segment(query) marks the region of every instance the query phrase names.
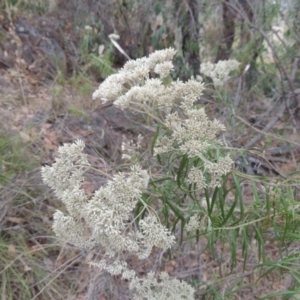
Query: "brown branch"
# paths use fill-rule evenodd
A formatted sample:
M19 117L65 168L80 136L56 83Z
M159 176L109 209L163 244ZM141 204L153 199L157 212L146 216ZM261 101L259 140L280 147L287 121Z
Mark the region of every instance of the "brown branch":
M265 132L269 131L274 125L283 115L287 107L285 102L283 102L280 106L277 114L271 118L271 119L268 123L262 130L263 131L259 133L254 136L245 146L245 148L248 148L254 145L255 144L264 136Z

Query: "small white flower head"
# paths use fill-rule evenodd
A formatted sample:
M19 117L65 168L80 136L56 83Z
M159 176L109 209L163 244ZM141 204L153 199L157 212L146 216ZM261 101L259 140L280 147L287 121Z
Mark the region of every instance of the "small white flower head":
M163 78L167 77L174 68L174 66L172 62L170 61L167 61L160 63L155 66L154 68L154 72L159 75L160 75L160 78Z
M87 25L85 25L84 28L84 30L89 32L93 30L93 28L91 26Z
M199 217L195 215L194 215L190 217L190 219L185 228L187 232L194 232L200 228L201 224L199 220Z
M120 36L118 34L114 33L110 34L109 33L108 37L113 40L119 40L120 38Z
M78 219L82 217L82 213L84 209L86 202L88 201L86 193L78 186L74 186L72 190L72 187L71 187L63 192L62 191L61 198L62 202L64 203L69 214L74 217Z
M204 83L194 79L191 79L184 83L182 81L178 80L177 81L172 83L174 98L181 100L181 107L185 110L192 108L193 105L195 101L199 99L202 94L204 90Z
M146 170L142 170L140 166L138 165L135 165L131 166L132 175L128 180L129 183L143 191L147 189L150 178L150 177L147 171Z
M232 71L237 69L240 64L238 61L234 60L230 60L224 61L220 60L218 63L214 64L210 63L211 62L203 63L201 65L201 72L212 79L215 86L219 86L229 79L229 73Z
M167 76L173 68L172 60L177 51L170 48L168 49L156 51L147 57L128 61L121 70L117 74L109 76L99 87L93 94L93 99L101 99L104 103L111 100L118 107L122 109L128 109L132 104L136 104L139 106L142 104L148 104L152 107L154 103L160 108L169 108L174 98L172 94L168 88L162 84L161 79ZM157 74L161 77L159 78L150 78L151 71Z
M187 155L189 158L200 157L202 156L204 152L205 152L210 148L210 144L204 141L202 143L200 140L194 139L192 140L188 140L181 145L180 145L179 149L181 153L187 154Z
M125 86L124 86L127 80L126 78L126 74L120 73L116 74L114 74L107 77L106 79L93 94L92 97L94 100L100 98L104 104L105 103L111 101L113 101L123 94L122 93L125 91Z
M195 184L197 185L197 189L201 189L200 190L206 187L206 185L205 178L204 178L202 170L201 170L198 168L192 167L188 174L187 178L187 182L190 184Z
M146 105L155 102L160 96L165 94L165 88L162 84L160 79L154 78L156 79L146 79L144 85L140 86L134 86L123 95L118 98L114 103L115 106L123 110L128 108L133 105L140 106Z
M155 155L168 152L172 149L178 149L182 154L187 154L189 158L199 157L211 148L213 148L220 143L217 139L217 134L225 130L224 126L216 120L210 121L207 116L203 108L199 109L190 108L186 110L186 118L179 116L177 112L173 113L169 113L166 117L165 124L171 131L171 138L165 137L158 139L154 151Z
M86 155L82 152L85 146L84 142L78 139L75 143L71 144L65 144L59 148L58 152L59 156L54 164L50 167L51 166L42 167L41 171L43 180L45 184L54 189L56 195L62 200L63 192L67 191L70 189L76 189L80 187L84 179L83 175L84 173L84 167L90 166Z
M122 274L122 278L125 279L131 279L135 277L136 275L135 271L128 269L127 263L126 262L122 260L122 261L117 259L113 262L108 263L106 260L96 261L94 261L90 262L90 265L95 266L110 273L112 275L118 275Z
M176 54L177 51L176 50L171 48L167 48L167 49L155 51L149 55L149 61L151 69L153 69L157 64L172 60Z
M226 157L222 158L219 159L217 163L208 162L205 164L205 168L212 174L221 175L219 176L225 175L230 172L233 162L231 158L230 158L228 154Z
M231 171L233 162L231 158L230 158L228 154L227 156L223 158L219 158L219 159L217 163L213 163L208 161L205 162L205 169L209 172L211 176L210 187L220 187L221 185L222 176L227 174Z
M174 150L173 143L172 139L170 139L166 136L161 136L156 142L154 149L154 156L170 152L170 151Z
M139 224L143 237L144 244L146 249L148 248L151 249L155 246L160 248L166 250L172 247L172 246L175 242L175 237L166 227L162 225L154 215L148 215L147 217L139 222Z
M88 234L82 225L80 221L75 219L71 216L65 216L62 212L57 210L53 216L54 221L52 227L57 237L70 243L78 247L90 249L93 245L89 241Z
M134 143L132 140L128 142L123 142L121 147L122 153L122 159L133 160L134 158L138 158L140 149L141 149L141 145L143 138L144 137L140 134L139 134L137 139L137 143Z
M135 277L130 284L130 289L135 290L135 294L134 299L139 300L149 299L154 300L158 299L161 300L170 300L168 299L177 300L193 300L195 291L192 286L183 281L179 281L178 279L171 279L167 273L165 272L160 273L158 281L153 272L149 272L146 278L139 278Z
M144 81L144 80L149 79L149 75L150 69L149 59L145 57L141 58L139 58L135 60L131 60L127 61L123 67L119 72L121 74L127 78L126 84L127 90L134 86L135 85L143 85Z

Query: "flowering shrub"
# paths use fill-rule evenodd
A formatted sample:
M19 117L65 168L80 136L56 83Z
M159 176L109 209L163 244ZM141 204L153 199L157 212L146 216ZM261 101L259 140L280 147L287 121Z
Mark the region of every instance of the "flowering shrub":
M189 285L176 279L170 279L167 273L161 273L158 280L154 278L154 273L149 273L147 278L139 278L133 269L128 268L124 253L132 253L140 259L147 259L154 247L166 250L173 246L177 237L167 224L163 224L158 212L151 205L155 199L162 198L162 206L167 206L184 225L187 221L186 232L199 230L200 224L197 216L187 214L190 202L178 204L177 200L187 196L193 200L201 195L206 194L206 208L212 207L209 192L221 187L225 176L229 173L233 162L228 154L222 155L223 144L217 135L225 131L225 127L217 120L209 120L204 109L198 107L197 102L205 87L201 80L191 79L187 82L166 80L173 68L172 60L176 52L173 48L152 53L149 57L130 61L116 74L109 76L93 94L93 99L100 99L104 102L110 101L119 108L147 114L156 122L158 129L153 141L152 153L159 161L168 160L172 162L164 168L165 174L159 174L160 182L151 177L139 152L142 136L138 137L137 143L131 142L122 144L123 158L132 162L130 171L117 174L106 185L95 192L89 200L81 186L84 179L84 172L88 170L90 165L84 152L84 143L79 140L72 144L67 144L59 148L59 156L54 164L43 168L42 175L44 182L52 188L59 199L65 204L68 214L66 215L59 211L54 214L53 230L57 236L81 248L92 249L100 246L105 253L100 261L95 261L91 264L130 281L130 288L135 291L135 299L193 299L194 289ZM208 73L218 85L229 76L223 66L223 71ZM172 185L176 200L156 195L167 187L166 182ZM230 62L233 68L239 64ZM165 214L165 222L169 219Z

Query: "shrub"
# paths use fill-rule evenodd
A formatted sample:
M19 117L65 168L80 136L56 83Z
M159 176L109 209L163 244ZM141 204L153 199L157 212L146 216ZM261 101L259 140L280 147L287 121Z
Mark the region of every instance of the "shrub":
M270 210L271 202L278 205L276 196L271 199L268 193L258 193L253 183L255 204L245 205L240 186L241 182L236 171L232 171L233 162L226 146L219 136L225 131L225 126L215 119L210 121L204 110L196 103L205 88L200 78L185 81L171 81L170 74L173 69L172 59L177 52L170 48L152 53L147 57L127 62L117 74L110 75L93 94L93 99L100 99L104 102L111 102L120 109L146 114L157 128L150 151L157 161L141 151L142 136L138 137L136 142L124 143L122 147L123 159L129 162L130 168L124 165L124 171L111 177L107 184L89 196L82 187L85 172L91 168L86 155L83 152L85 145L79 140L72 144L66 144L59 149L59 156L54 164L43 168L42 175L44 182L54 189L56 196L66 205L67 215L58 210L54 216L53 230L58 237L81 248L91 250L99 247L103 250L102 260L90 263L114 275L119 275L130 282L129 286L135 293L135 299L194 299L194 288L185 282L170 278L166 273L162 272L156 280L154 273L149 273L146 278L141 277L126 260L126 254L131 253L141 260L148 259L154 247L165 251L172 248L180 235L180 242L204 236L207 242L207 246L213 253L214 245L220 240L229 240L231 252L232 268L235 264L237 247L242 243L243 255L246 263L249 241L253 242L251 235L256 234L259 247L259 256L262 255L264 246L262 239L265 231L277 226L277 231L282 233L282 227L292 224L287 218L284 225L279 223L279 219L295 210L293 200L283 207L274 209L272 217ZM203 65L203 73L211 77L216 86L228 79L229 72L240 65L235 61L226 61L213 65L209 64ZM161 171L154 171L158 165Z

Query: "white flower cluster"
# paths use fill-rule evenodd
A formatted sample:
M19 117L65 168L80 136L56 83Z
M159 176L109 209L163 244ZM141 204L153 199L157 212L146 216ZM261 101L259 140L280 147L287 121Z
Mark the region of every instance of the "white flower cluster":
M148 186L149 176L147 172L136 165L132 165L130 174L121 173L117 175L105 186L96 191L90 201L82 188L84 171L90 165L83 151L85 144L79 140L72 144L66 144L58 149L59 156L53 166L42 167L42 177L44 182L51 187L66 206L69 215L65 215L60 211L55 211L53 229L58 237L79 247L90 249L96 246L102 246L106 255L101 261L93 261L92 265L97 266L113 275L121 275L123 279L131 280L130 287L138 292L135 299L143 299L147 295L141 292L147 290L149 299L192 299L194 289L187 284L174 279L169 279L167 274L161 273L159 284L152 273L145 279L138 278L134 270L129 269L126 262L122 258L123 252L130 252L136 255L140 260L149 257L153 246L166 250L174 244L175 238L168 229L161 224L156 216L149 211L147 217L139 222L139 231L137 227L132 212L140 198L142 193Z
M110 273L112 275L122 275L122 278L125 279L130 279L135 278L136 275L134 270L129 270L126 262L125 261L115 260L115 261L111 263L107 263L107 261L106 260L102 260L98 262L94 261L90 263L90 265L95 266Z
M190 184L197 184L198 189L202 189L206 187L207 185L205 179L203 175L203 173L199 168L193 167L192 167L189 172L187 178L187 183Z
M173 151L177 149L183 154L187 154L189 158L200 157L205 152L219 144L216 137L219 132L225 131L225 127L217 120L210 121L207 116L203 108L201 109L183 108L187 118L182 118L177 112L171 113L167 115L165 125L171 132L171 136L169 137L164 136L158 139L156 146L154 150L155 155Z
M137 139L137 143L134 143L132 140L128 142L123 142L121 147L122 153L122 159L132 160L137 159L138 159L139 155L139 150L141 149L141 145L143 138L144 137L140 134L139 134Z
M226 174L225 170L229 172L232 161L229 157L225 160L221 158L217 161L210 162L204 154L222 144L217 139L217 135L225 131L225 126L215 119L209 120L203 108L197 110L194 104L200 97L205 87L201 80L191 79L186 82L178 80L165 85L161 79L169 74L173 67L172 59L177 51L170 49L153 52L149 57L128 61L120 72L107 78L93 94L93 99L100 98L103 102L113 101L115 106L126 109L148 112L152 116L153 109L160 108L164 109L166 113L165 118L160 121L169 131L157 139L154 149L154 155L173 152L187 155L191 159L200 157L204 164L205 171L210 173L210 185L207 184L203 172L192 169L187 179L188 184L195 183L199 188L220 186L221 177ZM202 64L202 72L213 79L216 86L229 78L229 72L238 67L239 63L233 59L228 61L220 61L215 65L210 63ZM133 158L133 145L123 145L123 150L129 149L128 153L124 153L124 158ZM161 78L150 78L154 74L158 74ZM174 108L179 105L182 113L178 113L178 109Z
M143 220L139 222L140 227L143 234L144 250L143 254L139 256L141 259L149 256L152 249L155 246L159 248L166 249L170 248L175 242L175 236L169 234L169 230L160 223L158 222L157 218L153 215L149 215Z
M233 162L231 158L230 158L228 154L226 157L220 158L219 159L217 163L213 163L208 161L205 162L205 169L209 172L211 177L210 184L211 187L220 187L221 185L221 180L223 175L225 175L230 172Z
M77 141L73 144L66 144L58 149L60 156L53 165L42 168L42 176L45 183L54 189L56 194L66 206L69 215L64 215L61 211L57 211L54 215L53 229L58 237L77 246L90 249L96 246L102 246L107 257L112 258L116 257L115 265L108 267L103 261L99 265L113 274L118 274L127 271L125 262L118 258L123 252L130 252L136 255L141 259L147 258L150 254L153 246L166 250L174 244L175 238L167 228L160 224L156 216L149 211L147 218L136 225L132 212L141 197L142 192L147 189L149 178L147 171L142 169L137 165L133 165L129 174L121 173L117 175L105 186L96 191L89 201L82 187L84 169L89 166L86 155L82 153L84 146L83 141ZM139 224L140 230L135 226Z
M83 210L83 207L87 200L87 197L81 189L82 184L84 179L83 176L86 167L89 167L89 163L86 156L83 152L85 145L82 140L78 140L72 144L66 144L63 146L59 147L58 152L59 158L57 158L55 163L51 166L42 167L42 177L44 182L53 189L57 197L65 204L68 211L74 218L79 219ZM70 195L72 195L72 201L70 201Z
M172 60L176 52L174 49L169 48L164 50L154 52L147 58L145 57L140 59L128 61L120 71L116 74L110 75L99 87L93 94L93 99L101 99L104 103L108 101L113 101L116 106L122 109L125 109L134 105L141 107L146 104L154 104L159 108L170 108L173 104L173 100L170 96L172 93L172 88L169 86L163 86L162 79L169 75L173 67ZM150 78L151 73L157 74L160 78Z
M166 272L162 272L159 276L159 282L154 276L154 272L147 273L147 278L142 280L138 278L133 279L130 284L130 288L136 291L134 299L137 300L142 300L146 299L153 300L170 300L168 299L177 300L190 300L194 299L194 289L190 285L183 281L179 281L178 279L170 279L168 274Z
M206 153L210 150L214 149L222 143L217 138L217 134L226 130L224 125L217 120L210 121L207 116L203 108L197 109L193 108L193 104L197 98L197 93L192 91L188 84L180 84L183 91L187 88L186 95L188 92L190 96L182 97L183 101L180 106L186 117L179 116L178 112L169 113L166 117L164 125L170 132L169 136L164 135L158 138L154 150L154 155L158 155L170 152L178 152L181 154L186 154L190 159L199 158L204 162L204 170L210 174L210 181L208 186L207 183L204 174L201 169L192 167L187 176L187 184L196 184L199 190L209 186L213 188L221 185L221 177L230 172L233 162L228 155L226 158L219 157L218 162L212 162L207 158ZM198 93L202 91L203 87L198 85Z
M199 220L199 217L195 215L191 216L189 221L186 226L186 228L185 228L187 232L193 232L199 229L200 229L201 224Z
M203 63L201 65L201 72L212 79L215 86L219 86L229 79L229 73L232 71L237 69L240 64L238 61L234 60L230 60L224 61L220 60L215 64L209 63L211 62Z

